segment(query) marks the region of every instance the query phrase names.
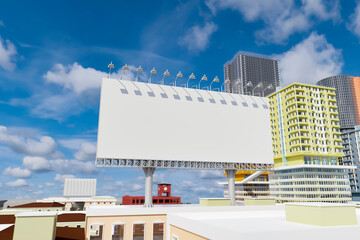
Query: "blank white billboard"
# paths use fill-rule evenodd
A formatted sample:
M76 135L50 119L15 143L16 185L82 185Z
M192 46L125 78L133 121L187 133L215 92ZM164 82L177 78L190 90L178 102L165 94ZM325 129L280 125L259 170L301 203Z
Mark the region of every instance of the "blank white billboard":
M272 144L270 124L270 116L267 98L217 92L129 81L104 78L102 82L97 147L97 159L129 159L152 160L196 161L211 162L258 163L273 164Z
M96 179L86 179L66 178L64 184L64 191L63 196L68 197L86 197L95 196L96 194Z

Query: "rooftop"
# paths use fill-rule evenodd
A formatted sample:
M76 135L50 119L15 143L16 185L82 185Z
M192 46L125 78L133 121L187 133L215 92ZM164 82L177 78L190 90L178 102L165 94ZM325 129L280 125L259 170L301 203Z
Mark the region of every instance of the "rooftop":
M300 83L293 83L280 89L267 96L269 98L275 95L279 92L283 92L285 90L294 86L310 87L315 88L330 90L334 91L336 90L335 88L331 88L317 85L306 84Z
M238 51L231 60L227 61L225 64L226 65L230 64L235 58L241 55L243 55L253 57L261 58L271 60L278 60L275 57L261 54L251 52L243 51Z
M29 212L24 212L14 215L17 217L44 217L55 216L59 213L56 211L33 211Z
M60 203L54 202L35 202L31 203L25 204L9 207L10 208L46 208L55 207L53 208L60 207L64 207L65 205Z
M180 205L182 206L170 207L158 206L151 208L145 208L141 206L89 207L87 210L87 216L91 216L150 215L167 215L167 223L177 227L212 240L236 239L240 236L245 239L289 239L290 235L292 240L301 239L339 239L352 238L360 233L360 209L356 209L358 224L353 226L322 227L310 225L287 222L285 214L285 205L265 206L247 206L225 207L200 207L197 205Z
M326 165L308 164L298 164L300 165L285 166L281 167L277 167L273 170L282 170L291 169L308 168L314 168L331 169L345 169L343 170L350 169L356 169L356 166L352 166L338 165Z
M45 198L41 200L38 201L41 202L81 202L93 202L104 201L108 201L115 202L116 200L116 198L111 196L101 196L83 197L71 197L53 196L51 197Z

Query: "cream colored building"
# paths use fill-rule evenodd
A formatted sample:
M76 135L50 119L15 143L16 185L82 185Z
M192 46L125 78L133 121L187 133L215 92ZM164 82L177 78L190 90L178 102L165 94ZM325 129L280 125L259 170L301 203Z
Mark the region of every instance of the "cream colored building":
M73 239L77 235L77 239L98 240L202 240L209 239L213 240L262 239L292 240L315 239L337 240L346 238L353 239L360 235L360 209L355 209L355 205L347 204L306 203L299 203L290 205L254 206L202 207L198 205L183 205L174 207L164 206L159 206L151 208L145 208L141 206L93 206L88 208L86 212L86 223L85 228L60 227L56 226L57 219L61 218L62 212L27 212L16 214L14 233L14 238L7 238L3 240L51 240L55 237L69 236L70 231ZM5 231L11 224L0 224L0 235L3 228ZM78 215L78 211L64 214Z
M169 207L159 206L151 208L145 208L141 206L90 207L87 210L85 234L85 240L101 240L116 239L120 236L125 240L137 240L141 239L148 240L199 240L212 239L210 240L239 239L286 239L299 240L316 238L329 240L334 239L352 238L360 234L360 209L355 210L353 205L351 206L356 219L346 226L326 227L326 228L314 225L300 224L286 221L287 214L285 211L285 205L258 206L201 207L198 205ZM163 227L159 233L158 224L162 224ZM329 218L333 218L330 214Z
M57 212L25 212L16 215L16 218L14 231L13 240L23 240L27 239L46 240L55 239L55 234L56 218Z
M67 211L84 211L89 206L93 206L97 205L102 206L114 206L116 203L116 198L109 196L93 196L91 197L51 197L40 200L42 202L58 202L64 204L65 204L65 206L64 210Z
M83 179L69 178L65 179L64 186L64 192L62 197L50 197L37 201L40 202L56 202L60 203L65 204L64 211L81 211L85 210L89 206L93 206L97 205L104 206L115 205L117 200L113 197L109 196L96 196L96 179Z

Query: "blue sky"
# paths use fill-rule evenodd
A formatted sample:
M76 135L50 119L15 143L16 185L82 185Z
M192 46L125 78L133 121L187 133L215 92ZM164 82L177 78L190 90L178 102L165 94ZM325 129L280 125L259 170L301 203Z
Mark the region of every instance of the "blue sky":
M160 81L165 70L169 68L171 81L179 70L183 72L185 80L192 72L199 78L205 73L210 80L217 75L223 82L223 64L241 50L271 55L280 60L282 86L294 82L313 83L325 77L338 74L360 75L359 61L360 51L360 1L312 0L293 1L289 0L195 0L189 1L109 1L102 3L94 1L1 1L0 6L0 160L0 198L38 198L62 194L62 186L64 177L86 177L98 179L97 195L142 195L144 183L143 172L138 169L95 169L94 164L97 132L100 80L107 72L107 65L111 60L115 65L114 78L121 74L120 68L127 63L131 69L126 76L132 78L137 67L141 65L145 71L141 78L147 78L152 67L156 67L159 73L152 78L156 81ZM182 196L185 202L196 202L197 197L222 197L222 187L216 182L225 180L221 172L174 170L157 170L154 182L166 181L173 184L174 195Z

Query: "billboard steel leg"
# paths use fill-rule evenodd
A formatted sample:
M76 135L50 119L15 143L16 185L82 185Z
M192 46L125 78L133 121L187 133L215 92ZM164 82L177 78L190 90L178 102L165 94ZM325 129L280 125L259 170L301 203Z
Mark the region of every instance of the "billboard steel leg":
M152 201L152 191L153 179L153 175L155 171L156 168L150 167L144 167L143 169L146 176L145 181L145 200L144 207L151 207L153 206Z
M232 206L236 206L235 190L235 175L237 171L236 169L229 169L225 171L227 175L228 181L228 186L229 196L231 200L231 204Z

